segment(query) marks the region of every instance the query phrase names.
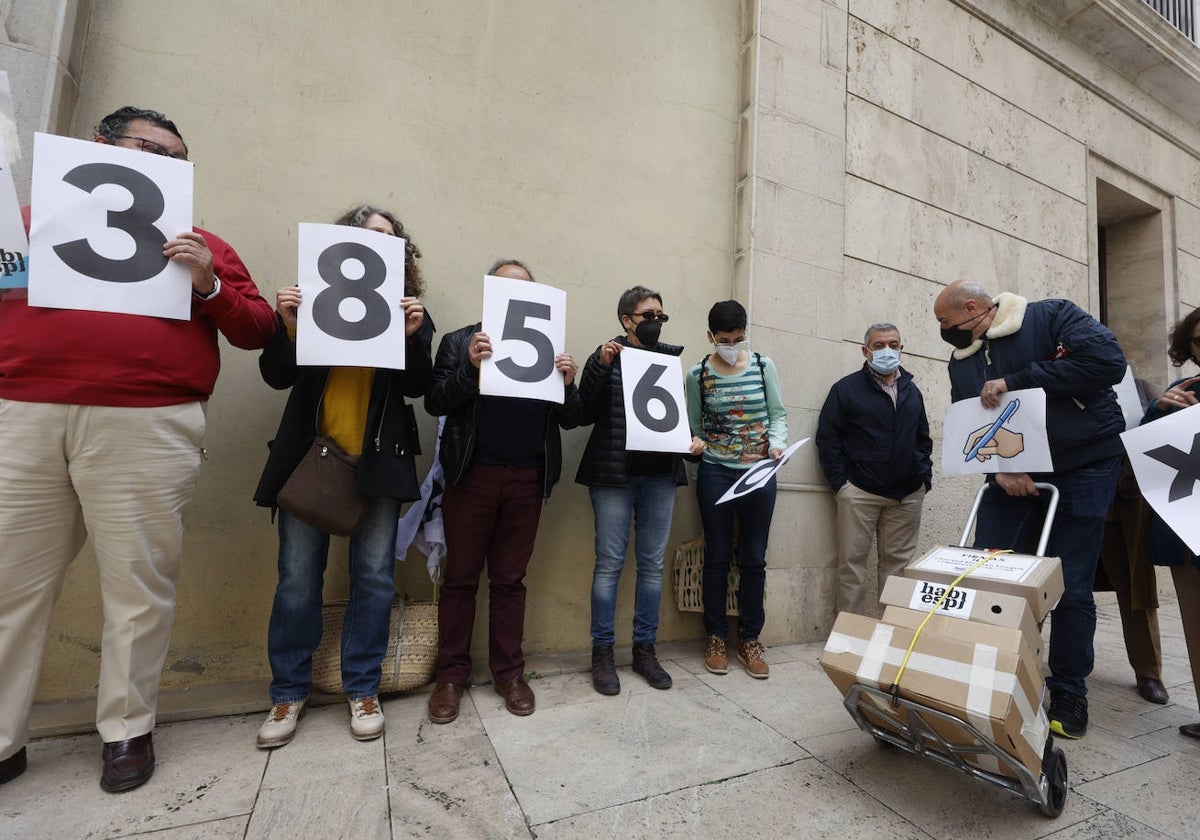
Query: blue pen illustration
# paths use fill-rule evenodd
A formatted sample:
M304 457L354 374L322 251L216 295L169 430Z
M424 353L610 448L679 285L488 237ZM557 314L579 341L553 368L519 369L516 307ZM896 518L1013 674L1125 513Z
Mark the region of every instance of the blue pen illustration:
M990 427L969 451L965 459L968 463L977 456L982 448L992 441L998 431L1016 412L1020 404L1020 399L1013 399L1003 410L999 416Z

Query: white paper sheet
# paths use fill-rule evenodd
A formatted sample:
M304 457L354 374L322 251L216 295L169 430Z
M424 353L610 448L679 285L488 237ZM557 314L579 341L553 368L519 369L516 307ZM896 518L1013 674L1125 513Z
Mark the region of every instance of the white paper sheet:
M942 470L944 474L1019 473L1053 472L1053 465L1046 432L1046 398L1043 389L1027 389L1000 394L1001 404L997 409L985 409L977 396L953 403L947 411L944 424Z
M493 354L480 365L480 393L485 395L517 397L564 403L564 376L554 365L555 355L565 352L566 291L543 284L503 277L484 276L482 329L490 339Z
M1143 497L1194 553L1200 554L1200 443L1200 403L1172 413L1153 422L1124 432L1121 436Z

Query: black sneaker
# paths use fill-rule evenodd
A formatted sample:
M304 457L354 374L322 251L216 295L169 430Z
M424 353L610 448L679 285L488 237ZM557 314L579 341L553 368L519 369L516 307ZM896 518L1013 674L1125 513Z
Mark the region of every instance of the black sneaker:
M1070 739L1080 739L1086 734L1088 722L1088 706L1086 697L1063 691L1052 691L1049 711L1050 729L1055 734Z

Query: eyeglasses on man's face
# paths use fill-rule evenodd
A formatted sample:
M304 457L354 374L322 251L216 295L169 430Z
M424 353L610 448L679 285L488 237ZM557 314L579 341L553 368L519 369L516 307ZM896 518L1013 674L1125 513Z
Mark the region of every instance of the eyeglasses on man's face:
M669 316L664 312L655 312L651 310L644 310L646 311L632 313L630 317L636 317L643 321L652 321L656 320L663 323L669 322Z
M155 142L143 137L132 135L116 135L114 139L125 139L137 143L141 151L147 152L153 154L170 157L177 160L187 160L187 155L186 151L172 153L162 146Z

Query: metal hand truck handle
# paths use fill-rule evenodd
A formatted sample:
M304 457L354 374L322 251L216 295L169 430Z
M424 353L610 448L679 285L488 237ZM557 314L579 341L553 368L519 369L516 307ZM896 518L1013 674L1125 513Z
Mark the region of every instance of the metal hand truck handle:
M1036 551L1037 556L1045 556L1046 549L1059 502L1060 493L1055 485L1045 482L1035 482L1034 486L1040 490L1046 490L1050 492L1051 496ZM971 530L974 525L982 499L989 487L998 486L993 482L985 482L980 486L958 544L965 547Z

